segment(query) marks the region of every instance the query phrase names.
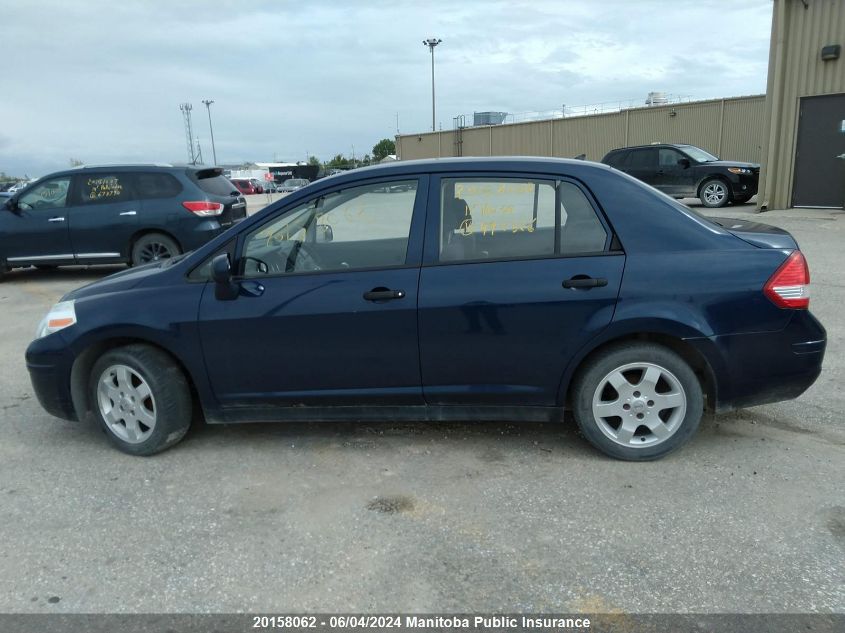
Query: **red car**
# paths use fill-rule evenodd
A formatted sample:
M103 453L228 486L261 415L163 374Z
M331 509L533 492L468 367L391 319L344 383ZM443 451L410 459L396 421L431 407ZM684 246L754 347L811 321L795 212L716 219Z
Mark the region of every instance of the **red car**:
M262 193L259 189L254 186L250 179L237 178L230 180L241 193L246 195Z

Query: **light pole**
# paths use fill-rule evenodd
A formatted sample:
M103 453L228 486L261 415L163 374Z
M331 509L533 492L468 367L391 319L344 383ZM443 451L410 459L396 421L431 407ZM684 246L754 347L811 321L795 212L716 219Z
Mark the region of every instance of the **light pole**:
M434 38L423 40L423 44L429 47L431 55L431 66L432 88L432 131L436 131L435 120L435 85L434 62L434 48L443 41L440 39Z
M214 141L212 124L211 120L210 111L210 105L215 102L212 100L202 100L202 103L206 105L208 113L209 126L212 146L213 158L215 167L217 165L216 152Z

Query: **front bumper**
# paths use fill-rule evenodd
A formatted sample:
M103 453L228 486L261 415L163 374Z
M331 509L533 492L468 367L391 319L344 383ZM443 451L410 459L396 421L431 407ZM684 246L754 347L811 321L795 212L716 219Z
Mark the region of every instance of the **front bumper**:
M77 420L72 401L70 390L70 376L73 360L63 339L56 333L33 341L26 350L26 362L33 388L39 402L46 411L52 415L66 420Z
M750 197L754 195L758 192L759 174L755 174L745 175L741 174L739 175L734 175L731 179L731 189L733 197Z

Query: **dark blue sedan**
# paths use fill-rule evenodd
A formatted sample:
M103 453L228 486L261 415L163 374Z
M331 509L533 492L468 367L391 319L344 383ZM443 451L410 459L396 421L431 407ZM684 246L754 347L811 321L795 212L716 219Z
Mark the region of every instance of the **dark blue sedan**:
M35 390L46 411L65 419L95 419L119 450L146 456L176 444L187 432L197 403L208 423L322 420L560 420L569 408L587 440L610 456L631 460L657 459L682 445L696 432L705 408L716 412L799 397L820 375L826 332L808 310L809 268L793 237L783 230L743 220L706 220L658 191L610 167L590 162L532 158L492 158L402 162L359 170L322 180L275 203L189 255L122 272L69 293L45 317L25 355Z

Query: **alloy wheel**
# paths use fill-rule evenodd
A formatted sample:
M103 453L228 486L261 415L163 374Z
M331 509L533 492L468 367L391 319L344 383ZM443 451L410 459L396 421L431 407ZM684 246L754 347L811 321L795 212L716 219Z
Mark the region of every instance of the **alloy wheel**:
M97 394L99 411L111 432L126 443L136 444L145 441L153 433L156 423L156 403L149 385L136 371L125 365L113 365L104 370L98 382Z

